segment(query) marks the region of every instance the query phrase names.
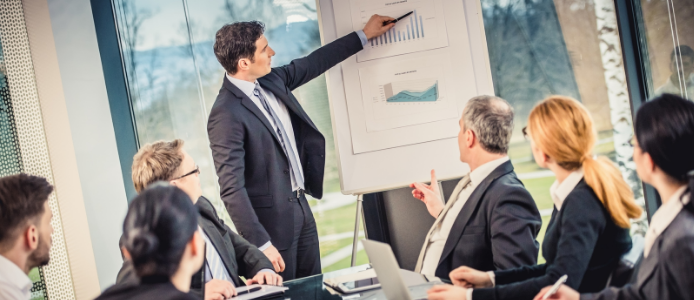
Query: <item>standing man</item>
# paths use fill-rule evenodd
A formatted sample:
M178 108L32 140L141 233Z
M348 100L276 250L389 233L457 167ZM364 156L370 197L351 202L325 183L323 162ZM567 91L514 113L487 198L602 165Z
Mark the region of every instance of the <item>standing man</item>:
M32 280L27 276L31 269L40 266L46 266L49 262L49 253L52 243L51 235L53 231L51 220L53 215L48 203L48 198L54 188L45 178L24 174L18 174L0 178L0 300L29 300L31 295Z
M226 72L222 87L212 108L208 123L208 134L219 181L222 199L240 235L259 248L271 261L275 269L287 280L321 273L319 246L316 224L304 194L307 193L316 198L322 198L325 155L325 140L292 93L294 89L315 78L342 61L362 50L367 41L382 34L393 27L395 23L383 24L394 18L373 15L363 29L349 34L315 51L306 57L297 59L282 67L271 68L271 59L275 54L264 35L264 25L256 21L235 23L223 26L216 34L214 53Z

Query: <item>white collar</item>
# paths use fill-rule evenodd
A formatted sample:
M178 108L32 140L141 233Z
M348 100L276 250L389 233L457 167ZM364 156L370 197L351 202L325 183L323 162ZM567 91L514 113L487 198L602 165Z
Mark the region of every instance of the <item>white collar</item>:
M579 169L569 174L560 184L556 179L550 188L550 195L555 206L557 210L561 210L561 206L566 198L582 179L584 175L583 169Z
M501 158L493 160L483 164L470 172L469 177L470 175L471 185L473 186L477 186L490 174L499 166L508 161L510 157L506 156Z
M644 257L647 257L657 237L662 234L684 207L684 203L687 203L689 199L688 195L681 197L686 190L688 186L684 185L675 192L666 203L662 204L654 214L652 217L647 234L645 238Z
M250 98L252 98L254 90L256 86L257 83L258 85L257 79L255 82L251 82L235 78L231 76L227 73L226 76L231 83L241 90L244 94Z
M25 294L29 294L32 286L32 282L28 276L14 263L6 258L0 254L0 280L4 281L13 285L17 288L21 290Z

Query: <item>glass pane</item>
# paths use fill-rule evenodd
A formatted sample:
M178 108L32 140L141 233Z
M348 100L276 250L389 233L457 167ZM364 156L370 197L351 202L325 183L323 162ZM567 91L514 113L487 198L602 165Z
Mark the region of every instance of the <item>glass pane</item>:
M17 132L8 83L7 72L1 42L0 45L0 177L16 174L22 172L21 156ZM46 286L42 270L38 267L31 270L28 275L33 284L31 290L31 300L48 299L46 291Z
M530 109L539 101L550 95L565 95L579 100L591 111L598 133L598 141L593 154L606 156L618 164L625 178L632 188L640 206L644 207L644 198L632 158L632 148L628 142L633 135L630 107L619 39L613 0L582 1L578 0L481 0L495 94L510 102L515 109L515 133L512 139L509 153L517 173L535 200L542 216L544 224L537 239L541 242L553 208L549 189L555 179L552 172L538 167L532 156L529 144L519 132L525 126ZM644 233L646 226L646 215L633 226L632 233Z
M641 6L642 18L639 23L641 31L645 34L647 71L651 78L647 78L647 82L651 82L649 94L655 96L664 93L672 93L691 100L694 100L694 28L694 0L648 0L637 2Z
M204 99L188 33L188 25L181 0L157 0L147 1L125 0L114 0L122 49L129 86L133 112L137 130L139 143L142 145L160 140L172 140L176 138L185 140L184 149L191 155L201 170L200 178L204 196L213 203L219 215L231 228L235 228L221 201L206 129L207 114Z

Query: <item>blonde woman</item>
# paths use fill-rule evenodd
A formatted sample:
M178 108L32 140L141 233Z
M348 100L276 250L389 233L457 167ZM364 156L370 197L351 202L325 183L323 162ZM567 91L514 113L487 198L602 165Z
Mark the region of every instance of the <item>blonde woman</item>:
M610 160L604 157L593 157L592 152L596 142L596 132L589 113L578 101L564 96L552 96L537 104L530 113L527 127L522 130L529 139L536 163L541 167L549 169L555 174L556 180L549 190L555 206L541 247L546 263L537 265L492 272L482 272L463 265L449 273L454 286L438 286L429 291L429 299L533 299L543 287L554 284L563 274L568 276L567 285L581 292L594 292L605 288L609 276L618 263L621 256L631 248L631 240L629 236L630 219L641 216L641 209L634 203L632 192L619 171Z
M645 103L638 109L635 126L634 159L640 179L652 186L659 192L662 204L653 216L645 240L645 247L637 276L633 282L621 288L608 288L597 293L581 295L565 285L549 298L553 300L616 300L620 299L639 300L663 299L686 300L694 299L694 203L693 180L694 106L692 102L671 94L665 94ZM542 290L534 300L541 300L551 287Z

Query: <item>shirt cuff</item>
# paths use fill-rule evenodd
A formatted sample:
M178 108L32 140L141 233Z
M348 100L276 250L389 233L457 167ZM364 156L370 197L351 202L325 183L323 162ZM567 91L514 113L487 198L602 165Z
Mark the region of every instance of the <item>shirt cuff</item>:
M268 242L257 248L261 251L264 251L271 246L272 246L271 241L268 241Z
M495 273L492 271L487 271L487 273L490 279L493 286L495 287L496 285Z
M268 268L263 268L265 269L261 269L258 273L263 272L271 273L275 274L277 273L273 270Z
M366 35L363 30L358 30L356 32L360 39L363 46L363 47L367 44L368 40L368 39Z
M466 291L466 300L472 300L473 288L468 288Z

